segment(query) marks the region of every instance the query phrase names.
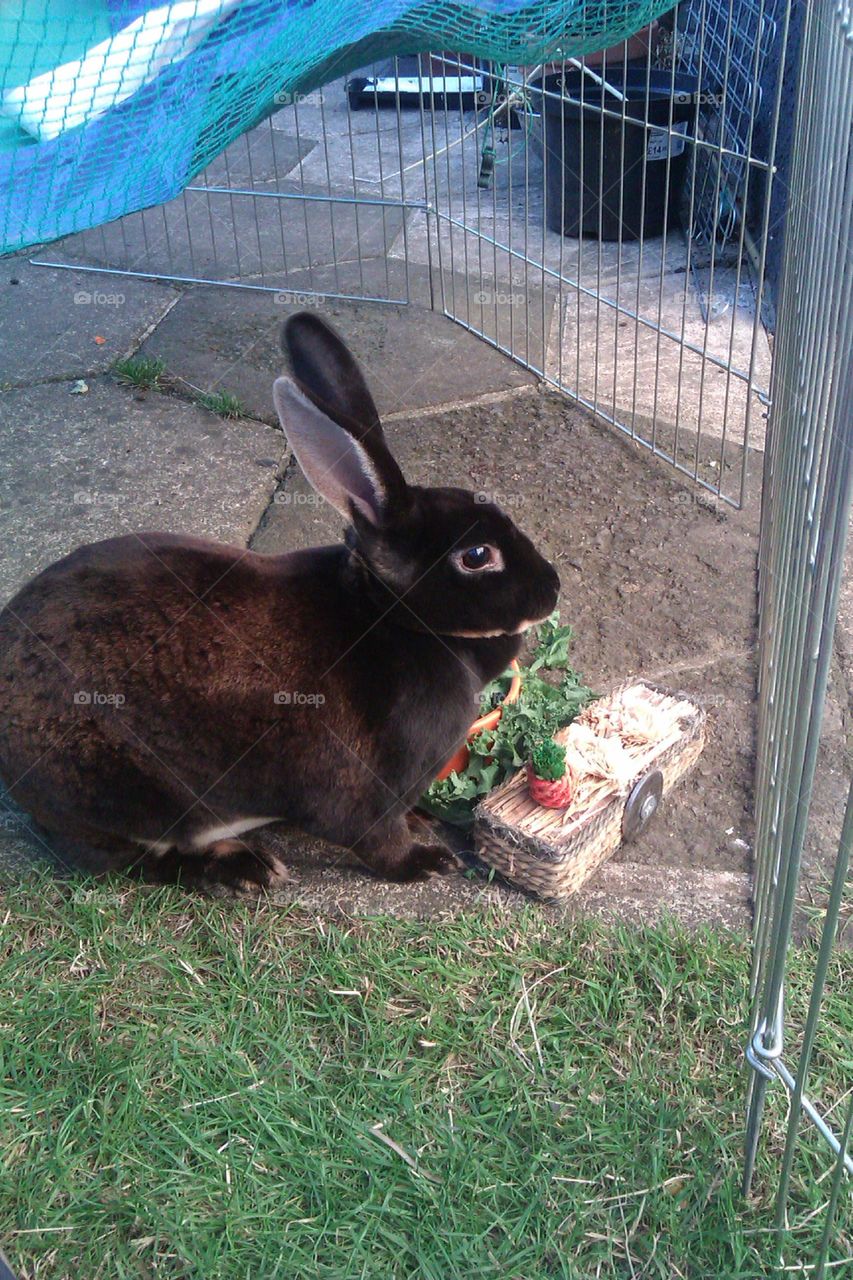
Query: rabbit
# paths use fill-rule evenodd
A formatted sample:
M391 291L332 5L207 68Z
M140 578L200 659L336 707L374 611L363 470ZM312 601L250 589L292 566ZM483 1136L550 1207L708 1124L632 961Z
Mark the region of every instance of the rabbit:
M410 811L427 784L464 739L482 689L518 655L525 629L552 614L560 588L556 571L503 512L464 489L409 485L390 451L366 379L341 338L316 313L300 312L286 321L281 338L294 376L276 378L271 392L282 427L308 481L347 521L343 543L274 556L163 531L131 534L80 547L30 580L0 614L0 775L13 799L34 817L58 853L93 874L119 869L188 886L262 893L288 877L281 860L246 833L276 821L348 849L375 874L393 881L420 879L459 866L449 849L430 835L419 837Z

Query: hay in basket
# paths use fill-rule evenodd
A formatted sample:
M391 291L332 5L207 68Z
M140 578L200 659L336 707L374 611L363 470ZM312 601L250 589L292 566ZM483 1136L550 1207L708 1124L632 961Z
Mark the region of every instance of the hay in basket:
M514 883L544 898L568 898L627 839L635 839L650 821L662 796L695 764L705 743L705 711L685 695L674 693L639 679L622 684L607 697L592 702L571 725L555 734L555 740L566 748L566 760L574 781L571 803L564 811L545 808L530 798L525 770L520 770L486 797L476 810L475 839L479 858Z

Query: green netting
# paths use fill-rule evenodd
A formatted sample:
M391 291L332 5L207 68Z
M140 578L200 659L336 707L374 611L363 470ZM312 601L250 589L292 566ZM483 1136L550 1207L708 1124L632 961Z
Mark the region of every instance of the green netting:
M171 198L236 137L278 107L289 93L305 92L381 57L442 49L518 65L601 50L636 31L672 6L667 0L564 0L560 3L524 3L520 0L410 2L406 0L196 0L156 6L148 0L5 0L0 23L0 253L94 226Z

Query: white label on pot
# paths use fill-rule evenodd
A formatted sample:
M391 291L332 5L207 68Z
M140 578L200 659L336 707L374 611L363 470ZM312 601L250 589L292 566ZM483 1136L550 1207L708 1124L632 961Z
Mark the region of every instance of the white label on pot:
M684 151L686 144L685 136L687 132L688 121L674 123L672 135L668 128L650 128L646 154L648 161L666 160L668 155L673 158L679 155Z

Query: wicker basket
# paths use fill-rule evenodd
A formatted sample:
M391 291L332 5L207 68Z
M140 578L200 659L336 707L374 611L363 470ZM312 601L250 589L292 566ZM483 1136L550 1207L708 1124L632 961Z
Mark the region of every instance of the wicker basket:
M513 883L544 898L565 898L573 894L624 841L638 837L656 811L660 798L696 763L705 743L705 711L687 697L635 679L616 688L606 701L616 703L629 690L640 694L651 709L664 709L667 704L688 703L690 710L677 721L677 735L636 753L637 773L627 791L611 788L586 807L571 806L563 812L543 808L529 797L525 770L520 770L487 797L476 810L475 839L479 857ZM558 742L565 738L567 729L555 735Z

